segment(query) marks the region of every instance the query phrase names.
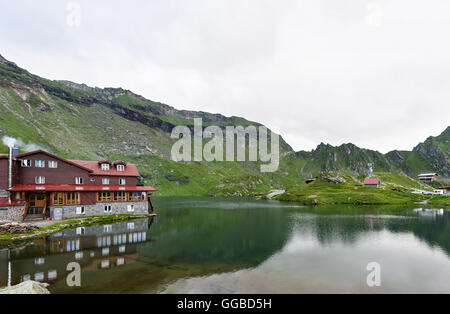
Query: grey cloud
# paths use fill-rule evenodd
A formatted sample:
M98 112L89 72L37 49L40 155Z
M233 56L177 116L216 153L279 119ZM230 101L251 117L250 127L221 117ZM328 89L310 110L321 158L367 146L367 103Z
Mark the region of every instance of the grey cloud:
M450 77L450 45L446 38L450 23L450 3L445 0L422 1L416 0L335 1L331 0L305 1L236 0L102 1L78 1L82 10L81 27L69 27L66 23L66 2L45 1L1 2L0 9L7 14L0 21L1 54L35 73L54 79L67 79L102 87L111 86L128 88L149 98L167 103L179 108L209 111L242 116L265 124L281 133L295 149L312 149L321 141L336 144L348 142L385 152L394 148L409 149L430 135L436 135L448 126L450 114L448 81Z

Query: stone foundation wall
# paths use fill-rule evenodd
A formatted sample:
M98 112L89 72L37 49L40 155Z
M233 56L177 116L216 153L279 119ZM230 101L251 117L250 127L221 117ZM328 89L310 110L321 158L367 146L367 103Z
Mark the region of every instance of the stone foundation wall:
M22 222L23 218L22 216L24 210L24 206L7 206L9 207L4 207L0 208L0 221L21 222Z
M120 202L102 203L98 203L94 205L73 205L53 206L49 206L51 218L56 219L55 215L58 209L62 209L62 219L67 219L88 216L96 216L116 214L147 214L149 213L147 200L140 202ZM77 207L84 207L84 214L77 214ZM111 211L105 212L105 206L111 206ZM128 211L128 206L132 206L134 207L134 211Z

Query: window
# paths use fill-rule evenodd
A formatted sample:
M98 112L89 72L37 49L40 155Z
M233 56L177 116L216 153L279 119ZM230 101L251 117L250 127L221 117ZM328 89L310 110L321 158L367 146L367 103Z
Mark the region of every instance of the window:
M25 192L16 192L15 197L16 200L25 200L26 198Z
M65 202L69 205L81 204L80 197L80 193L78 192L70 192L68 193L67 194L67 202Z
M38 272L40 273L36 273L34 276L35 281L43 281L44 279L44 274L43 272Z
M45 177L41 176L36 176L35 179L35 183L38 184L45 184Z
M128 205L127 209L129 213L130 212L134 212L134 205Z
M119 185L125 185L126 184L126 180L121 178L119 178Z
M22 282L25 281L27 281L31 279L31 276L28 274L26 274L22 276Z
M21 162L21 166L24 167L31 167L31 160L22 160Z
M45 161L43 160L35 160L35 167L38 168L44 168L45 166Z
M76 234L79 235L84 235L85 233L85 227L77 227L76 230Z
M57 270L50 270L52 271L48 271L48 278L49 280L53 280L57 278Z
M51 168L57 168L58 166L58 165L57 161L48 161L48 167Z
M114 201L126 201L126 193L124 192L114 192Z
M145 192L139 193L141 192L129 192L128 195L128 200L133 201L142 201L146 199L146 194Z
M101 261L101 268L109 268L110 263L109 260L105 260Z
M102 178L102 184L105 185L109 185L110 181L109 178Z
M76 214L79 215L85 214L85 207L83 206L79 207L77 207L76 210Z
M81 177L76 177L75 180L75 184L83 184L83 178Z
M53 204L56 205L63 205L64 203L64 193L58 192L60 193L54 193L53 196Z
M110 165L107 163L102 163L101 166L101 170L104 171L109 171L110 169Z
M104 208L104 212L107 213L111 213L112 212L112 208L111 205L105 205Z
M111 201L111 193L109 192L98 192L97 195L97 200L98 202L102 202Z
M121 172L125 171L125 166L121 164L120 164L116 166L117 170L117 171Z

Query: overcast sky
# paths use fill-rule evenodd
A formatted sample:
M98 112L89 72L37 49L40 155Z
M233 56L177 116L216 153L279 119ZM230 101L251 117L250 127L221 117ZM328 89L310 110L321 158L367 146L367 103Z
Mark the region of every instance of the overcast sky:
M337 145L350 142L359 146L386 152L393 149L411 149L430 135L439 135L450 123L450 0L379 0L375 1L355 0L174 0L122 1L0 0L0 54L31 72L50 79L64 79L99 87L123 87L150 99L163 102L180 109L200 110L232 116L240 116L259 122L280 133L295 150L311 150L321 142Z

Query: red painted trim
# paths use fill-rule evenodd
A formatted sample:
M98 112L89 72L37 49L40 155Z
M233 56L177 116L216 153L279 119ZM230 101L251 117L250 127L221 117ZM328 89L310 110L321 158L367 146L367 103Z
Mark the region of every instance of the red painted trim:
M115 192L115 191L134 192L154 192L158 190L150 186L110 185L92 185L58 184L45 184L41 185L37 184L24 184L22 185L15 185L8 191L41 191L45 192L50 191L60 192L69 191L81 192L86 191L102 191L106 192L110 191Z
M0 206L21 206L25 204L26 202L27 201L19 200L15 200L9 201L9 198L7 197L0 197Z

